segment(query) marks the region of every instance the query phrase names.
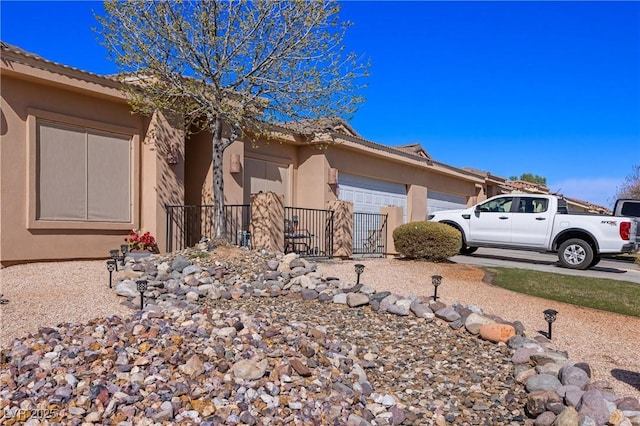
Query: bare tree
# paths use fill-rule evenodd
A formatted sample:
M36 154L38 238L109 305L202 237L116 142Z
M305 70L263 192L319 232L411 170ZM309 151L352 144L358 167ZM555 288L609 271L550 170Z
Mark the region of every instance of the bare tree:
M640 165L633 165L631 174L627 176L621 186L617 188L616 194L616 198L629 198L640 199Z
M325 117L349 117L362 100L358 94L360 77L365 77L368 66L354 54L344 52L343 39L350 22L340 22L338 3L328 0L300 1L245 0L143 1L108 1L104 4L105 16L96 16L100 24L98 31L103 37L111 58L119 67L133 111L149 115L158 110L174 113L181 117L186 131L209 130L212 135L212 154L215 237L224 235L223 206L223 151L242 135L265 136L269 124Z

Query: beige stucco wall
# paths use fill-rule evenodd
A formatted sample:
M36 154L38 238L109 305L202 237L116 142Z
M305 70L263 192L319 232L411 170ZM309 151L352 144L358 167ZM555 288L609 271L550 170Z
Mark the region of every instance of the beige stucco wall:
M298 148L299 156L299 162L297 175L298 179L295 186L296 199L299 207L325 209L329 201L337 200L337 198L330 185L327 184L327 179L329 164L326 155L326 151L314 147L306 146L302 146Z
M163 157L168 139L176 136L172 130L147 135L146 130L150 121L131 113L126 101L101 92L98 86L91 86L95 91L82 88L46 84L46 80L10 75L3 70L1 85L2 124L0 150L0 182L2 197L0 205L0 261L4 266L21 261L85 258L107 258L109 249L118 248L130 229L143 228L158 237L161 249L164 247L164 202L183 203L182 165L169 166ZM36 118L44 118L69 124L111 131L122 131L133 136L132 205L132 221L128 223L105 224L64 222L48 223L35 220L35 176L34 131ZM165 124L151 120L150 129L157 128ZM104 91L111 93L111 88Z
M412 184L408 185L407 198L407 210L408 208L407 219L408 222L420 221L424 221L427 215L426 200L428 189L422 185Z
M184 205L185 195L184 191L185 185L185 135L178 125L160 113L156 113L150 118L145 120L146 133L141 145L140 202L140 228L151 232L156 238L161 251L166 247L166 205ZM177 163L171 164L167 161L169 152L174 144Z

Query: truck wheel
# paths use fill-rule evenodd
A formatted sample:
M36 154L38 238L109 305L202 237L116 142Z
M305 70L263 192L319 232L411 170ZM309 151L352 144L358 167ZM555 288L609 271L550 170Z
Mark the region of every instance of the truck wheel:
M462 246L460 250L460 254L467 255L471 254L477 251L478 249L478 247L466 246Z
M559 249L558 256L560 263L567 268L584 270L591 266L594 255L592 247L586 242L580 239L570 239L561 244Z

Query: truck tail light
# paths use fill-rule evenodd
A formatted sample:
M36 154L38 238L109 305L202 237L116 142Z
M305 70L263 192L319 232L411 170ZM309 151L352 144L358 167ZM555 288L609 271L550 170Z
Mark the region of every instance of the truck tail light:
M631 226L631 222L622 222L621 221L619 230L621 238L624 240L630 240Z

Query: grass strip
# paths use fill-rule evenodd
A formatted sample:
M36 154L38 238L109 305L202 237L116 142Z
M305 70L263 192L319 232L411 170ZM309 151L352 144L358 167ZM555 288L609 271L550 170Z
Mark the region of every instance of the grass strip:
M607 279L593 278L519 269L492 267L483 269L491 276L491 283L497 286L517 292L566 303L605 311L634 316L640 316L640 283Z

